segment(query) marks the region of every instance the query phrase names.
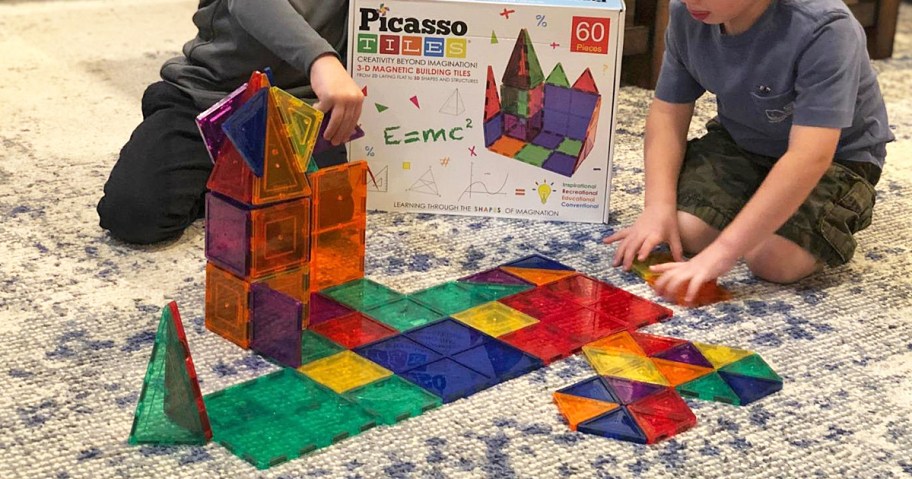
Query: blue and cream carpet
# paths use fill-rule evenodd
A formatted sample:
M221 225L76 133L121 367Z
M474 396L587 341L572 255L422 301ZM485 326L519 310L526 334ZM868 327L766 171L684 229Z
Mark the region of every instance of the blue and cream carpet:
M645 331L747 348L759 352L786 379L783 392L743 408L693 401L699 425L672 440L653 446L640 446L569 432L551 402L551 392L591 374L584 360L577 356L397 425L377 428L312 455L260 473L215 443L204 447L131 447L126 444L161 308L172 299L179 303L204 394L266 373L274 367L203 329L204 264L202 223L196 224L178 241L140 249L114 241L98 228L94 206L118 151L140 118L139 101L144 86L156 78L159 65L193 35L190 17L197 2L190 0L79 0L0 3L0 342L0 477L147 477L663 477L912 477L912 104L912 5L903 5L894 59L876 62L897 142L891 145L872 227L859 235L861 246L853 263L787 288L753 280L742 265L724 280L737 294L735 301L696 310L676 309L675 319ZM604 226L374 213L368 219L367 276L407 293L536 251L649 298L652 293L638 279L608 266L612 249L599 242L613 228L631 223L642 207L641 138L649 91L627 88L621 94L612 224ZM713 103L705 98L698 110L703 121L711 115Z

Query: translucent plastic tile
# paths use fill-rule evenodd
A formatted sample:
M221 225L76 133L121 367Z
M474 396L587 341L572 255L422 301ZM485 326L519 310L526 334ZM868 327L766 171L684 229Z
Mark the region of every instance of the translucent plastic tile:
M782 378L757 354L752 354L720 368L721 372L733 373L745 376L774 381L782 382Z
M282 271L266 277L262 278L258 282L266 285L275 290L283 293L301 302L306 306L310 304L310 298L309 275L310 269L308 264L304 263L301 267ZM301 324L306 328L306 320Z
M540 359L546 365L552 362L569 356L578 351L582 344L570 339L564 334L542 323L538 323L497 338Z
M429 324L438 320L443 319L444 315L424 306L419 303L407 298L404 298L399 300L366 310L365 314L379 321L400 331L406 331Z
M397 331L358 312L330 320L311 326L311 330L326 337L336 343L350 349L380 340L397 334Z
M332 118L333 110L331 110L324 115L324 120L320 126L320 129L317 135L317 139L313 151L314 155L318 154L333 148L332 143L324 138L325 131ZM360 125L356 125L355 129L351 136L345 141L348 142L364 137L365 133Z
M208 260L216 262L224 268L242 276L246 275L249 258L250 224L249 210L237 206L215 193L206 193L206 218L205 255Z
M492 340L465 351L452 355L451 359L491 378L493 384L513 379L543 366L542 362L538 359L500 341Z
M772 381L719 371L719 374L736 394L739 397L741 405L746 405L770 395L781 390L783 385L782 381Z
M506 272L498 268L495 268L461 278L457 281L462 282L488 284L513 285L522 285L535 286L530 283Z
M354 310L343 305L319 293L311 293L310 316L310 325L315 325L337 317L344 316L354 311Z
M659 358L677 362L690 364L701 367L713 369L713 365L705 358L695 346L688 342L684 343L668 349L654 355L655 358Z
M646 397L664 390L665 386L627 379L612 377L602 377L602 379L618 402L625 405L634 403Z
M344 348L325 337L312 331L304 330L301 336L301 364L307 364L312 362L335 354L344 350Z
M356 280L337 286L322 291L322 294L340 303L360 311L365 311L369 309L396 301L403 298L403 295L387 287L366 278Z
M629 442L644 444L647 443L647 437L625 407L620 407L615 410L592 419L581 423L577 427L577 431L581 432Z
M491 338L480 331L450 319L445 320L405 333L406 336L420 344L446 356L452 355L479 345Z
M160 445L183 444L205 444L212 436L208 415L201 395L194 366L176 303L172 302L163 309L156 334L151 356L135 412L129 440L131 444L156 444Z
M250 338L249 325L249 303L248 298L249 284L242 280L208 262L206 269L206 288L205 327L210 330L246 349L249 345Z
M668 319L672 316L673 312L669 309L620 289L615 289L613 294L604 297L592 307L598 311L615 317L628 325L628 329L634 330L644 326Z
M208 190L219 193L245 205L253 203L253 187L254 177L253 173L248 167L232 142L225 140L220 150L206 185Z
M696 417L687 405L674 389L670 388L662 392L647 397L627 407L634 418L647 437L647 443L652 444L674 436L691 428L696 425Z
M366 411L360 406L328 390L292 369L283 369L270 374L206 396L204 401L211 412L215 439L234 454L260 469L265 469L333 444L377 425L376 417Z
M611 316L605 315L584 307L573 309L565 308L564 313L550 316L549 319L543 320L551 327L572 338L580 344L586 344L626 329L626 325Z
M256 176L262 176L267 122L268 91L260 90L242 105L231 117L226 119L222 125L222 129L226 135L235 146L248 166Z
M309 175L310 182L313 189L314 209L314 228L315 232L331 229L348 223L365 221L366 205L367 165L363 162L354 162L321 169Z
M344 396L359 405L378 418L379 422L383 424L394 424L403 420L413 417L440 406L442 402L440 398L413 384L397 376L390 377L347 392Z
M324 118L324 114L306 103L281 89L272 86L270 91L288 135L301 170L306 170L305 162L309 160L312 154L319 130Z
M630 334L648 356L653 356L667 350L687 342L680 339L647 334L639 332L633 332Z
M252 226L251 252L251 262L248 275L251 278L260 278L281 271L300 267L307 263L310 256L310 203L307 198L303 198L252 210L250 213Z
M304 306L301 302L282 293L275 291L263 284L254 284L251 288L251 309L250 313L251 335L250 348L261 355L283 366L295 368L301 365L301 350L302 318L304 314Z
M449 403L472 394L488 387L491 379L448 358L444 358L435 362L420 366L399 375L405 379L423 388L442 399L443 403Z
M535 288L535 289L500 299L500 302L514 309L545 322L549 322L553 317L566 314L569 308L566 301L550 293L543 288Z
M685 363L676 362L658 358L652 358L653 362L657 368L668 381L671 386L676 386L693 380L713 372L713 369L707 368Z
M226 139L225 132L221 129L224 123L243 103L242 97L246 90L247 84L245 83L227 96L216 103L211 107L197 116L195 120L208 151L213 162L218 158L219 152Z
M610 295L615 287L581 274L576 274L543 286L546 291L566 301L576 303L583 306L590 306L598 302L603 296Z
M381 341L376 342L354 349L356 353L398 374L422 365L442 359L443 356L403 335L397 335Z
M610 403L618 403L618 400L601 377L597 376L596 377L588 378L574 384L558 390L557 393L572 396L580 397Z
M575 271L569 270L541 269L532 269L503 266L502 269L507 272L539 286L551 283L570 276L577 274Z
M571 430L577 430L578 424L617 409L619 404L594 400L586 398L558 393L556 391L553 395L554 401L563 417Z
M486 298L476 295L465 289L460 287L457 282L449 282L426 289L410 295L411 298L445 315L449 315L470 309L483 303L488 302Z
M536 269L547 269L558 270L573 271L573 268L560 263L552 259L536 254L521 259L504 264L503 266L515 268Z
M702 376L692 381L677 386L676 389L682 396L692 398L708 401L720 402L735 405L740 405L740 398L717 372L712 373Z
M692 343L711 364L716 368L721 368L753 354L751 351L740 349L732 348L720 345L714 345L695 342Z
M640 356L646 356L646 354L628 331L621 331L588 344L586 348L604 351L615 351L624 354L630 354Z
M311 188L303 170L299 166L295 157L289 139L279 116L275 110L275 106L270 100L270 113L267 119L265 154L262 177L258 178L254 183L254 204L264 204L293 199L311 195Z
M494 301L503 298L532 289L534 285L489 284L458 282L459 286L469 291L474 294L484 298L490 301Z
M334 355L315 361L300 367L299 370L312 379L328 387L339 394L392 375L392 372L350 351L344 351Z
M352 225L314 234L311 265L312 271L312 290L317 291L356 280L364 277L364 258L365 230L363 225L356 225Z
M539 321L529 316L498 302L489 302L451 316L467 325L494 337L498 337L534 324Z
M650 358L615 352L607 352L600 350L583 347L583 351L588 361L600 375L617 377L667 386L668 382L652 362Z

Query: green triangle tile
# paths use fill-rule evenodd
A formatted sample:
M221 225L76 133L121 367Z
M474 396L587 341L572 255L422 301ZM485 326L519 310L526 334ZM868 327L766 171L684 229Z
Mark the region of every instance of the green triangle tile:
M375 103L375 106L378 112L381 113L388 109L388 107L384 105L377 103Z
M530 86L532 89L545 81L544 74L530 37L526 32L524 39L525 47L528 54L528 62L530 82Z
M496 44L499 42L495 32L493 30L491 34L491 39L490 43L492 44Z
M305 330L302 334L302 365L330 356L346 349L327 338L319 334L309 330Z
M782 378L757 354L753 354L721 368L720 371L737 374L750 377L782 382Z
M570 88L570 83L561 64L559 62L554 68L547 78L546 83L548 84Z
M129 439L130 444L154 444L163 445L186 444L205 444L212 436L208 415L201 396L194 367L190 355L176 303L172 302L163 309L152 352L137 406Z
M313 173L319 170L319 168L315 161L313 157L310 157L310 158L307 165L306 173Z
M734 405L740 405L740 398L728 385L718 373L714 372L691 381L680 385L675 389L683 396L708 401L722 402Z

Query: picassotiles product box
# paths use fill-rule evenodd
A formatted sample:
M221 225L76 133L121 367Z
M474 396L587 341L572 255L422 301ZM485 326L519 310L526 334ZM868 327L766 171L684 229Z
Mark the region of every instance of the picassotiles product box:
M437 0L351 0L349 66L354 79L363 86L366 95L361 123L366 135L349 146L351 158L366 158L370 168L368 208L387 211L440 213L581 222L606 222L608 218L612 151L624 25L624 6L621 0L598 2L582 0L523 1Z

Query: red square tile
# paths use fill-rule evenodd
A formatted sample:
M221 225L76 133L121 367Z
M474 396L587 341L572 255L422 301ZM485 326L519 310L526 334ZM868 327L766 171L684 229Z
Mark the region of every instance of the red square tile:
M582 342L575 341L556 330L542 323L537 324L521 329L507 335L497 338L525 352L541 359L544 364L548 364L554 361L572 355L582 347Z
M612 316L626 324L628 328L632 331L644 326L669 319L673 313L670 309L615 287L611 294L604 295L599 301L593 305L593 309L605 314Z
M610 296L616 287L581 274L561 279L555 282L543 286L543 289L554 295L583 306L590 306L598 302L604 296Z
M612 316L606 315L587 308L577 308L571 310L567 308L566 313L551 316L547 322L549 326L585 344L611 335L627 329L627 324Z
M572 307L575 305L558 296L553 295L541 287L537 288L510 296L499 300L503 304L542 321L548 320L551 316L565 312L568 306Z
M314 325L310 329L345 347L350 349L398 334L397 331L358 312L349 314Z

